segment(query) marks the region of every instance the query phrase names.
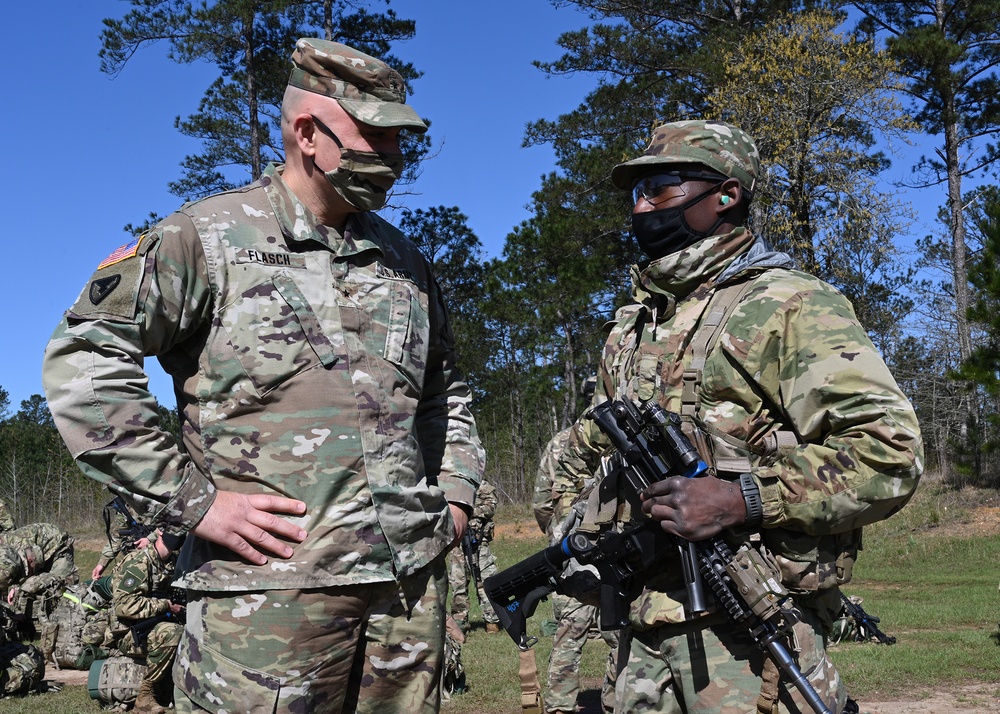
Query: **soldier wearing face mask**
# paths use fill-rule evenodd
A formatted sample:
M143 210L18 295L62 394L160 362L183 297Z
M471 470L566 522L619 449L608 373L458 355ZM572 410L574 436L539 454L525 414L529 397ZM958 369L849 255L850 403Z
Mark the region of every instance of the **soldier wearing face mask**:
M610 178L618 188L633 191L633 233L648 259L632 268L634 302L618 311L602 355L594 404L610 399L655 404L675 414L709 469L697 479L672 474L633 496L611 470L594 491L581 532L598 532L650 518L671 534L695 542L719 536L733 548L752 548L789 593L782 635L800 670L830 712L858 712L825 648L833 618L840 609L840 586L850 581L864 526L888 517L906 505L922 474L922 445L916 416L843 295L824 281L795 269L789 256L776 251L747 228L748 208L760 175L758 151L749 135L724 121L676 121L659 127L644 155L614 167ZM690 714L798 714L815 710L741 624L732 621L718 604L709 601L707 614L691 608L680 562L671 552L661 554L630 608L614 711L679 712ZM557 468L564 479L579 480L594 472L611 444L593 420L578 420Z
M270 167L251 185L190 203L102 261L50 341L43 370L50 408L66 444L86 474L122 494L135 514L161 529L168 544L187 534L176 577L188 593L187 620L172 670L177 711L438 711L445 624L446 552L466 527L485 462L439 290L417 246L377 215L402 167L400 131L425 132L427 126L406 100L402 76L380 60L336 42L302 38L295 47L280 117L286 164ZM172 378L181 416L182 446L163 428L142 366L153 355Z

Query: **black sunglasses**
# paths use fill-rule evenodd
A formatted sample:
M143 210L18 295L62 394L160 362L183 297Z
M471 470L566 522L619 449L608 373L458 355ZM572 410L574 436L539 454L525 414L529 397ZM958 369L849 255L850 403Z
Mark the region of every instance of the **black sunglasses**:
M698 180L721 183L728 178L716 173L704 172L672 171L647 175L641 178L635 183L632 191L633 203L637 203L640 197L652 203L658 198L670 187L677 186L686 181Z

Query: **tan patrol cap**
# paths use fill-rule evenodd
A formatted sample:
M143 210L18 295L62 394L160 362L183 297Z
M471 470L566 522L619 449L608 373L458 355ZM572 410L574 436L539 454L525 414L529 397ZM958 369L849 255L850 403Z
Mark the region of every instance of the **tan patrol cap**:
M412 107L406 104L406 85L400 74L380 60L340 43L314 38L299 39L291 58L293 65L288 84L309 91L335 98L347 113L358 121L371 126L386 127L400 127L423 133L429 128Z

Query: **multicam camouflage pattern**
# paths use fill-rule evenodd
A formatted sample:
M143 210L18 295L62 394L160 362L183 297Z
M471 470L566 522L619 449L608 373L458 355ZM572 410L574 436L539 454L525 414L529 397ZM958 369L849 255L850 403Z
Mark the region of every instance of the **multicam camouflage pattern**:
M121 511L106 508L107 516L110 520L108 531L108 542L104 544L97 564L100 568L100 573L104 571L126 545L131 546L125 543L120 531L129 528L129 518Z
M735 444L744 444L763 503L762 548L776 560L785 583L800 605L812 608L825 627L830 624L831 603L839 601L837 586L848 581L862 527L892 515L909 501L922 472L922 446L915 414L859 323L848 301L829 284L787 267L787 257L772 252L741 227L729 234L709 238L633 271L635 305L622 310L604 348L596 404L611 396L640 402L654 398L668 411L682 412L683 375L691 366L691 344L716 286L739 280L754 281L740 304L731 313L701 371L697 420ZM677 571L649 585L632 605L631 618L635 630L657 636L661 626L685 619ZM582 421L560 465L572 477L591 473L608 443L593 422ZM795 431L799 445L775 457L756 454L756 447L779 429ZM618 517L615 503L607 503L586 529L629 516L626 503ZM633 675L625 687L632 697L649 685L645 677ZM734 543L746 540L747 533L725 533Z
M66 586L80 582L74 559L74 540L65 530L52 523L37 523L0 533L0 589L5 591L14 584L29 597L58 597Z
M621 189L631 190L637 179L653 170L672 164L685 163L700 164L718 172L725 176L738 179L745 190L752 192L755 188L759 170L759 154L753 139L740 128L720 121L702 120L689 120L664 124L655 130L650 144L642 156L614 167L611 174L612 182Z
M104 660L94 663L93 667L99 667L96 684L89 691L91 698L104 705L120 705L113 708L122 709L134 704L147 672L147 667L144 661L121 655L114 655ZM94 677L93 670L90 676Z
M174 563L163 560L156 551L156 546L150 543L147 547L128 552L115 567L112 574L112 596L111 615L108 628L112 645L124 655L146 659L147 668L146 677L151 682L163 681L168 675L183 627L177 620L161 622L155 625L144 642L135 639L132 629L134 625L169 612L171 601L167 596L174 576Z
M262 711L279 713L356 711L362 714L438 712L440 706L447 584L443 558L399 583L376 583L315 590L258 592L215 597L196 593L188 603L187 623L173 671L174 683L191 698L177 701L177 714L201 710L213 712ZM364 669L360 678L351 677L351 682L360 682L361 691L347 686L352 664Z
M499 624L499 619L486 595L483 583L485 579L500 572L490 546L494 535L495 524L493 519L498 503L496 488L484 478L476 494L474 508L468 527L476 536L478 543L477 556L481 579L475 582L477 596L485 623ZM470 609L469 584L474 578L468 567L462 549L457 546L449 553L448 564L448 578L452 599L450 613L463 630L469 626Z
M88 588L85 584L70 585L62 594L52 611L46 614L40 624L39 646L47 661L53 662L59 668L89 669L90 663L80 658L87 645L102 646L105 641L109 612L106 602L102 608L88 602Z
M550 536L553 520L557 522L564 517L575 494L580 492L582 485L577 488L575 482L565 478L566 471L557 470L557 464L569 442L571 427L557 433L548 443L542 453L536 475L533 498L533 508L536 520L542 532ZM565 501L561 496L567 494Z
M45 672L45 660L40 650L35 645L13 642L0 644L0 697L17 696L28 694L38 691L44 678Z
M223 548L195 539L183 586L206 591L309 588L393 580L423 569L451 545L455 533L448 502L472 506L485 459L468 406L471 394L458 373L443 301L424 257L395 229L371 213L352 214L343 236L321 225L280 179L280 169L270 166L258 183L189 205L160 223L138 243L136 255L100 270L58 328L46 353L44 372L50 407L68 448L88 475L107 485L119 479L141 519L180 532L189 530L211 505L216 487L242 493L269 493L303 500L308 512L296 521L309 535L288 560L273 559L264 566L248 565ZM181 395L184 450L159 425L155 400L145 387L143 356L157 354Z
M334 98L355 119L365 124L382 127L403 127L423 134L429 127L406 102L406 87L402 76L383 61L340 43L316 38L303 38L298 41L292 56L293 67L289 79L289 85Z
M616 690L616 711L680 714L745 714L759 711L754 705L758 700L765 663L764 653L745 631L733 628L727 623L687 633L682 625L634 633L628 660L620 673ZM823 629L811 612L802 612L803 620L794 626L792 636L800 669L832 712L841 712L847 700L846 690L823 645ZM810 714L814 711L793 686L782 687L776 714Z
M12 530L15 528L15 523L13 517L4 501L0 500L0 532Z
M452 695L464 693L466 686L466 679L464 667L461 658L461 650L465 640L465 635L461 628L450 613L446 618L445 637L445 645L441 675L441 695L444 702L450 701Z
M555 617L558 621L549 661L547 686L543 698L546 714L566 714L577 711L577 701L580 690L579 670L584 647L591 638L591 634L599 623L599 608L585 604L565 595L554 593L551 597ZM618 631L600 631L600 637L610 648L606 663L605 677L601 688L601 707L604 714L612 714L614 710L619 638Z
M553 714L576 711L577 698L580 690L579 670L583 649L599 618L599 610L560 593L553 593L551 597L555 617L558 622L554 636L548 668L548 684L543 700L546 714ZM577 497L582 493L585 483L581 473L574 479L567 478L567 471L556 468L570 441L573 427L558 432L550 441L543 452L536 475L533 503L534 513L539 526L549 537L551 542L561 539L560 525ZM618 632L602 632L601 637L610 647L604 682L602 686L602 710L613 713L617 662Z

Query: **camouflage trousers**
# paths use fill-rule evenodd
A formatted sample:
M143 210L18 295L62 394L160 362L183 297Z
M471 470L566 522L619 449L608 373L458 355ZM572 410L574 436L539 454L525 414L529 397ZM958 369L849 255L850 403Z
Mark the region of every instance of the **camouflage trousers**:
M456 546L448 554L448 580L452 598L450 612L457 622L464 628L468 625L470 613L469 583L473 578L468 568L461 548ZM482 541L479 546L479 561L482 580L475 583L478 599L485 623L499 623L499 619L488 600L482 583L485 579L499 572L497 564L488 542Z
M296 713L307 712L360 712L366 714L394 712L437 713L441 703L440 674L444 645L446 582L444 559L440 558L415 575L400 582L382 582L308 590L219 593L188 592L187 622L173 669L177 714L207 711Z
M170 676L170 672L183 631L183 626L177 622L159 622L149 632L143 645L137 645L133 640L130 631L119 643L119 649L123 654L136 658L144 659L147 668L144 679L154 683L163 682Z
M579 669L584 647L589 638L589 632L599 621L598 607L586 605L565 595L553 593L551 597L554 612L558 625L554 638L548 669L548 684L543 698L546 714L552 714L575 711L580 688ZM601 637L610 648L601 695L602 710L608 714L614 712L615 683L617 676L618 652L618 632L601 632Z
M627 663L619 674L616 690L616 712L656 712L660 714L756 714L765 666L765 654L745 630L728 622L721 622L721 616L710 616L718 625L701 630L682 622L642 631L632 631ZM790 650L804 675L832 712L841 712L846 702L846 691L838 673L825 650L823 627L816 612L802 609L802 620L793 627ZM812 714L812 708L783 675L779 688L778 712L782 714Z
M0 697L23 695L36 691L44 678L45 670L45 664L44 657L39 649L33 645L18 643L5 643L0 646Z

